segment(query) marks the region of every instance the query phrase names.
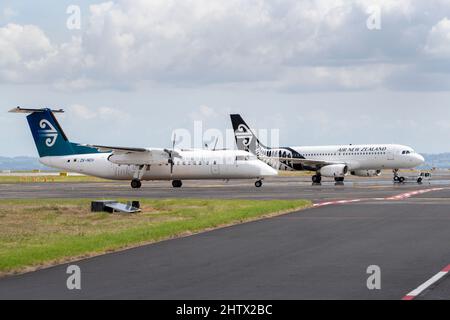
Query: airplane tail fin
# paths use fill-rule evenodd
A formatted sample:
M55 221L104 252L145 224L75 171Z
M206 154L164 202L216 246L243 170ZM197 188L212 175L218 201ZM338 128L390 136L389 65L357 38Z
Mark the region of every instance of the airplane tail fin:
M270 149L265 146L261 144L257 137L254 133L239 114L231 114L230 116L235 136L237 148L240 150L244 150L252 153L257 154L257 150L261 148L266 149Z
M53 156L60 156L76 154L98 153L97 149L81 146L75 143L70 142L62 129L55 116L54 113L63 113L63 109L56 110L52 110L48 108L36 109L27 109L18 107L8 111L14 113L24 113L28 114L27 119L37 149L40 157Z

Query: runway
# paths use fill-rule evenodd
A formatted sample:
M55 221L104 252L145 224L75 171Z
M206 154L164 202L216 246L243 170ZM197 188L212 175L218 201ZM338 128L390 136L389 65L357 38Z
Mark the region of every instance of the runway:
M28 298L35 299L117 299L381 299L401 299L409 292L422 284L450 263L450 188L442 182L419 186L414 184L394 186L382 179L371 181L351 181L344 186L335 186L331 182L315 187L293 178L282 178L267 182L263 188L257 190L247 181L235 182L211 188L211 182L187 182L185 187L173 190L163 182L146 184L142 190L129 190L126 183L113 183L104 189L101 184L59 185L55 187L51 184L15 186L5 193L3 184L0 189L1 198L24 197L99 197L100 193L107 197L197 197L266 199L271 198L309 198L319 205L325 201L331 204L272 218L225 228L179 239L171 240L76 262L82 273L82 291L69 291L66 287L66 264L22 275L0 279L0 299ZM426 290L417 299L449 299L450 279L445 278ZM366 269L373 264L381 268L381 290L368 290ZM359 199L359 202L341 204L334 202L343 199ZM419 194L423 189L430 192Z
M418 190L429 187L446 186L450 184L450 175L440 176L433 180L431 185L425 183L421 185L414 183L399 185L393 185L391 176L386 176L371 178L362 178L348 177L344 185L336 185L331 181L324 181L321 186L312 185L309 177L278 177L266 179L262 188L255 188L252 180L234 180L227 182L219 180L203 181L184 181L182 188L172 188L170 181L159 181L143 182L142 189L131 189L128 181L115 181L80 183L38 183L0 184L0 199L53 198L96 198L100 199L119 198L207 198L226 199L296 199L300 198L312 200L314 202L337 199L368 198L382 198L413 190Z

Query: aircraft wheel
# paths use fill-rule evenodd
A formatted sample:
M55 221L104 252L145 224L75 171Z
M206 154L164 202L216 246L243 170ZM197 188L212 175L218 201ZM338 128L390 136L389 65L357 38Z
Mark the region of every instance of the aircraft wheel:
M417 182L418 184L422 184L423 180L422 178L418 178Z
M394 182L399 182L399 177L398 176L394 176L393 180L394 178Z
M336 177L335 180L335 182L344 182L344 179L346 178L342 177Z
M137 189L141 187L142 185L141 181L138 179L133 179L131 182L131 186L133 189Z
M403 177L399 177L398 180L399 183L404 183L405 182L405 178Z
M312 182L315 183L320 184L321 182L321 176L319 175L316 175L312 176Z
M260 188L262 185L263 184L261 180L259 180L255 182L255 187Z
M182 187L182 181L180 180L173 180L172 182L172 186L175 188L179 188Z

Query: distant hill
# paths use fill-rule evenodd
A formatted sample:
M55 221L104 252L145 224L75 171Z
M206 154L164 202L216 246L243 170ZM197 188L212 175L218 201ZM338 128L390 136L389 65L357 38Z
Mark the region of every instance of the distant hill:
M423 167L428 169L431 168L435 168L446 169L450 168L450 153L442 153L440 154L422 154L424 157L426 161L426 165Z
M51 170L51 168L45 166L38 162L38 158L30 157L21 156L17 157L0 157L0 170L33 170L37 169L42 170ZM440 154L423 154L427 163L420 168L424 169L438 168L443 169L450 169L450 153L444 153Z
M51 170L50 168L43 165L38 161L38 158L30 157L20 156L18 157L0 157L0 170L10 170L14 171L23 170L33 170L37 169L42 170Z

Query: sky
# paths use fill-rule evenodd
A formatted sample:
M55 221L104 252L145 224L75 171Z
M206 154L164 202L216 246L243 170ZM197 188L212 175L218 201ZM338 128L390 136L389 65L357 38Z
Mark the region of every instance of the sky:
M0 9L0 156L37 155L24 115L6 113L15 106L64 108L66 112L58 117L68 137L74 142L139 147L166 147L171 145L172 131L182 129L194 133L197 120L202 122L203 131L213 128L223 131L231 127L229 113L241 113L252 127L279 131L279 144L284 146L374 143L399 143L409 145L423 153L450 152L450 0L378 0L317 1L289 0L185 0L49 1L1 0Z

